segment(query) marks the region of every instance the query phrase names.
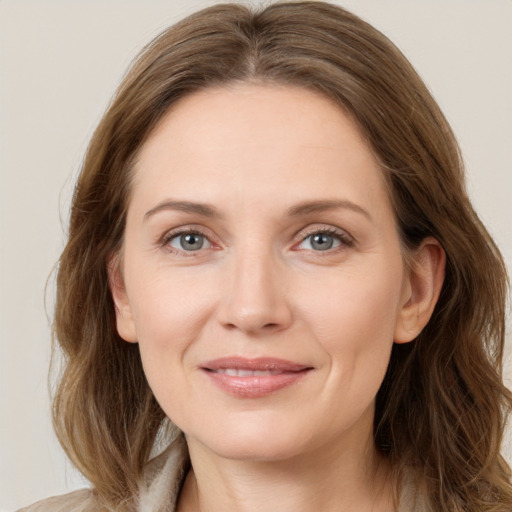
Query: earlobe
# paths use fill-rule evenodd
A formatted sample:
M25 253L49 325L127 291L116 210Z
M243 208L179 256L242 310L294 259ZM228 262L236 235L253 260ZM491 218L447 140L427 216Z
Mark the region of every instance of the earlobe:
M107 267L109 286L114 303L116 318L116 325L118 333L125 341L135 343L138 341L135 325L121 269L120 259L120 255L117 254L110 258Z
M397 320L394 339L396 343L408 343L417 337L430 319L440 294L444 280L446 257L445 252L437 240L431 237L427 237L413 254L404 286L403 301Z

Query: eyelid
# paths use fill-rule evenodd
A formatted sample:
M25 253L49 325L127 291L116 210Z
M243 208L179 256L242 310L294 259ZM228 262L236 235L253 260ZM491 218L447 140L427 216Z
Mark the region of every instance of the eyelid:
M170 252L186 256L197 256L207 250L218 249L220 244L215 239L216 237L211 234L210 230L194 224L189 224L176 227L165 232L158 240L158 245L165 248ZM314 224L300 230L294 237L297 241L293 245L292 250L301 250L297 247L309 237L316 234L326 234L336 237L341 243L341 248L354 246L355 240L353 236L345 230L331 225L319 224ZM169 242L173 239L181 235L190 233L202 236L210 243L209 247L195 251L184 251L170 246ZM324 251L327 253L339 250L339 247ZM319 253L322 251L314 251Z
M316 234L327 234L337 238L340 242L342 247L350 247L354 245L355 241L354 237L345 230L337 227L326 225L316 224L302 230L296 235L300 239L294 244L294 248L296 248L308 238ZM327 253L334 251L340 247L337 247L333 249L324 251ZM321 251L314 251L320 253Z
M170 252L188 257L191 256L197 256L201 253L215 248L216 244L212 235L206 232L207 230L196 226L198 225L183 225L166 231L158 240L158 244ZM184 234L194 234L202 236L209 242L210 246L203 249L203 248L196 251L189 251L181 250L170 245L170 241Z

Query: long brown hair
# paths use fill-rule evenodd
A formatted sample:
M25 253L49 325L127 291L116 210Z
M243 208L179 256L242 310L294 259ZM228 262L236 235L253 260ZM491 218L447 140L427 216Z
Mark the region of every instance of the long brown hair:
M432 511L511 511L512 493L509 468L499 453L506 419L512 399L502 380L507 280L502 256L473 209L465 191L463 166L454 134L424 84L400 51L376 29L339 7L321 2L274 3L258 11L236 4L219 5L200 11L162 33L144 49L129 71L90 142L72 204L68 242L59 262L54 333L65 356L65 367L54 399L53 420L59 439L74 463L92 483L101 507L130 511L136 498L138 482L159 432L168 422L145 380L137 345L123 342L116 332L114 308L107 281L107 261L121 248L130 189L131 167L139 149L170 106L184 96L209 86L238 81L290 84L316 90L334 100L354 117L380 163L388 184L405 253L414 249L427 235L437 238L447 255L446 276L441 295L429 324L413 343L393 347L389 368L376 400L375 444L399 474L406 471L413 477Z

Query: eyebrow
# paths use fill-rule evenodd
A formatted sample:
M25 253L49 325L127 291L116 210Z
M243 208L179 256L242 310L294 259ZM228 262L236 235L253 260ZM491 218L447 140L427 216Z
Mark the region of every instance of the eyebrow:
M187 201L166 200L160 203L156 206L145 213L144 220L145 220L159 212L167 210L173 210L188 213L195 213L202 216L214 218L215 217L221 217L218 211L214 206L204 203L199 203Z
M371 220L371 216L369 212L357 204L347 200L322 200L318 201L308 201L300 203L288 209L287 215L293 217L309 215L309 214L322 212L339 209L347 209L363 215L369 220ZM222 217L215 206L205 203L198 203L189 201L165 200L145 213L144 220L162 211L171 210L198 214L205 217L214 218Z
M307 201L291 207L288 211L288 216L300 216L327 211L339 209L347 209L357 213L361 214L369 220L372 220L370 213L364 208L357 204L347 200L322 200L320 201Z

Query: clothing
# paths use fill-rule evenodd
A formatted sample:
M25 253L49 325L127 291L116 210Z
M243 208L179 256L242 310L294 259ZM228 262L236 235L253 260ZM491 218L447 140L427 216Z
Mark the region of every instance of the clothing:
M160 455L150 461L144 476L144 480L140 485L140 495L137 512L176 512L178 497L184 478L189 466L188 453L184 439L179 437ZM90 489L83 489L65 495L49 498L38 502L30 506L21 509L17 512L97 512L94 495ZM419 498L412 485L406 485L400 501L399 512L427 512L427 508L421 504Z
M180 489L189 466L188 452L184 438L180 436L161 454L150 461L144 473L144 479L140 484L139 502L137 508L137 512L175 512ZM21 509L17 512L97 512L98 508L93 492L89 489L83 489L60 496L48 498Z

